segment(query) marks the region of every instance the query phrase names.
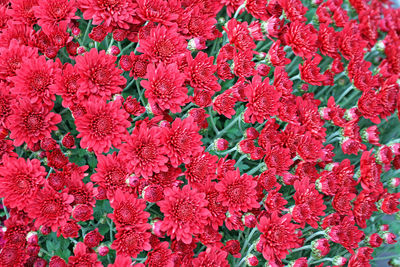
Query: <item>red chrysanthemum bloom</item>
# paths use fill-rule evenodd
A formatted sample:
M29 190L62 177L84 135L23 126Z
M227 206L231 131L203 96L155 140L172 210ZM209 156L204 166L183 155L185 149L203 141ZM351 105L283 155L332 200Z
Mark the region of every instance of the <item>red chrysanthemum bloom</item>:
M75 4L75 0L38 0L38 5L33 8L34 13L38 20L37 24L42 27L43 30L47 33L55 26L60 25L64 26L69 24L72 19L77 19L80 17L75 16L76 8Z
M92 181L101 186L107 189L107 193L113 196L116 190L120 189L123 191L130 191L130 187L126 184L126 180L129 174L127 166L128 161L122 159L115 151L113 154L103 155L98 155L97 158L98 163L97 164L96 172L90 177Z
M304 228L306 222L314 228L318 228L319 216L325 216L324 210L327 208L324 204L323 196L315 189L315 183L310 183L308 178L299 181L297 179L294 183L294 187L296 191L293 197L295 201L295 205L292 212L293 220L299 223L302 228Z
M182 36L178 34L176 28L173 27L169 28L160 25L155 28L151 29L150 36L144 39L140 39L140 45L137 49L137 51L143 53L149 57L151 61L156 62L161 61L165 63L170 63L174 62L177 58L182 57L186 51L187 44L185 40Z
M158 63L157 69L154 64L149 64L147 67L147 74L145 77L149 81L143 80L140 84L146 89L145 96L151 105L157 105L162 110L169 110L173 113L181 112L181 106L184 106L188 101L188 89L184 86L185 76L184 74L180 73L176 64L171 64L164 66L164 63Z
M218 199L219 193L215 188L216 183L214 182L210 183L200 187L200 192L204 192L206 195L205 199L208 201L208 205L205 207L210 211L211 215L208 219L209 224L214 230L218 230L218 227L222 226L225 219L226 214L227 210L227 207L223 206L221 202Z
M248 29L248 23L246 22L238 22L236 19L232 19L227 22L227 24L223 27L227 34L230 44L234 45L237 49L244 51L248 50L252 50L256 48L256 45L253 40Z
M74 67L76 71L82 76L79 82L80 87L78 91L78 96L82 96L86 98L93 96L103 98L107 100L111 99L112 95L122 93L122 88L126 83L126 79L122 76L123 70L116 67L116 57L111 55L106 54L105 50L98 51L94 47L90 51L82 55L76 57L76 64Z
M239 168L234 171L230 171L226 173L221 181L217 183L215 187L220 194L218 199L223 205L227 207L230 213L238 212L239 211L246 212L254 208L259 208L259 204L256 200L257 191L256 190L257 183L252 176L246 174L240 175Z
M9 88L5 83L1 82L0 83L0 127L4 127L5 126L5 122L6 120L12 112L12 105L14 101L15 97L11 94L10 86Z
M57 229L57 228L63 225L71 217L72 208L70 204L74 201L74 197L68 194L67 191L58 192L51 188L51 187L47 185L39 191L36 195L36 197L32 199L27 207L27 211L30 218L35 219L35 227L44 226L50 227L54 233Z
M174 7L175 2L170 2L162 0L137 0L138 7L136 10L137 14L143 21L147 21L157 23L163 24L169 26L173 25L173 23L179 16L174 9L170 9Z
M118 255L124 255L136 258L143 250L148 251L152 248L149 242L150 240L151 233L145 230L152 228L148 223L147 225L147 229L140 230L132 229L124 229L118 231L115 237L115 241L111 244L111 249L115 249Z
M50 112L52 105L50 108L46 107L39 103L34 104L28 98L22 98L12 106L13 114L8 117L6 124L10 131L10 138L14 140L14 146L21 146L25 142L31 147L45 137L50 137L52 132L59 128L55 125L61 122L61 116L58 114Z
M205 91L211 93L212 95L216 92L220 91L221 87L216 76L213 76L217 69L217 66L213 64L214 60L214 57L209 57L205 52L199 52L194 59L192 57L189 53L186 57L187 61L187 67L185 71L190 81L190 85L197 90Z
M127 128L131 125L128 119L129 115L122 107L121 102L115 101L107 103L104 101L96 102L90 100L87 104L87 113L84 115L76 118L76 128L79 133L76 137L81 138L80 142L81 148L88 148L92 150L97 154L109 151L112 145L115 147L119 146L122 142L123 138L128 134Z
M11 4L11 8L6 10L7 16L8 14L12 18L14 22L31 27L36 23L38 19L35 15L33 9L34 6L37 6L38 0L12 0L8 2L12 3Z
M234 108L235 105L237 100L232 89L228 89L223 93L214 98L213 103L213 109L219 114L221 114L230 119L231 119L233 115L235 115L236 112Z
M31 103L43 103L48 106L52 106L55 99L55 86L57 74L61 71L57 63L56 63L51 60L47 60L44 56L37 57L25 58L22 62L20 68L16 70L16 76L9 78L14 84L13 92L20 96L27 97Z
M281 260L285 258L289 254L288 250L300 247L299 241L300 241L294 231L298 228L298 225L290 223L291 219L290 213L279 218L278 213L274 212L268 217L262 216L258 225L257 226L258 230L262 233L260 237L261 252L262 252L264 258L272 264L273 263L277 264L278 266L282 265Z
M166 152L170 160L173 167L177 167L183 163L188 164L190 161L190 156L203 151L201 139L203 137L198 133L199 129L196 123L194 122L193 117L189 117L183 120L179 118L176 118L170 127L163 128L162 139L162 143L165 144Z
M22 158L11 158L7 156L3 157L3 164L0 168L0 197L4 197L5 205L12 208L17 208L21 210L25 209L28 205L28 201L33 198L44 183L44 179L46 175L45 168L40 165L40 161L36 159L28 159L26 160Z
M24 266L24 264L28 258L29 257L26 252L25 249L17 245L18 244L7 243L6 245L1 248L0 255L0 266Z
M181 189L177 188L169 188L164 191L165 199L157 203L161 211L165 215L161 226L161 230L166 232L172 239L180 240L186 244L190 244L193 238L192 235L202 233L207 223L207 219L210 215L210 211L206 207L208 202L205 198L205 193L200 193L195 189L191 189L188 184Z
M195 155L191 158L190 163L186 164L185 167L186 169L185 176L191 186L194 187L199 184L204 185L217 178L216 172L218 157L210 154L206 152L202 152Z
M93 25L99 25L103 22L107 26L119 27L125 29L129 29L130 24L134 23L138 20L134 17L136 5L135 1L129 0L98 0L94 1L90 0L77 0L79 8L83 13L83 17L85 20L89 20L93 19Z
M151 267L174 267L173 255L172 251L168 248L170 243L166 242L161 242L163 243L159 243L156 247L154 247L152 251L147 254L147 258L145 262L146 266Z
M103 267L103 264L97 259L97 255L94 251L90 252L89 251L87 247L83 242L78 242L80 243L77 243L74 249L74 255L69 257L68 260L68 266L74 267L83 266L99 267Z
M162 171L167 171L168 169L166 165L168 161L168 157L165 156L165 152L161 140L161 129L158 127L149 127L146 122L142 122L140 125L135 127L131 134L125 138L126 143L122 144L119 154L119 157L127 163L129 170L133 172L138 176L142 176L147 178L154 173L159 173Z
M63 236L65 239L70 238L79 238L79 231L81 228L81 226L74 220L69 220L63 224L57 231L57 237Z
M117 189L113 199L110 203L111 207L115 210L112 214L108 214L108 217L112 219L116 225L117 229L129 229L133 228L138 229L147 229L147 222L150 215L149 213L144 211L146 207L146 202L142 199L138 199L135 195L125 192L120 191L122 190Z
M57 75L56 79L56 83L55 94L62 96L62 104L64 108L72 107L74 104L79 102L77 93L80 89L79 81L80 75L76 68L69 63L65 63L61 72Z
M9 48L0 48L0 79L10 81L10 78L16 75L16 71L20 68L23 62L24 58L34 58L38 57L38 49L20 44L17 40L13 39L10 44Z
M286 33L284 35L284 39L287 45L291 46L292 49L295 55L305 58L311 58L313 54L317 51L317 43L318 37L317 32L314 27L310 24L306 24L297 20L290 23Z
M273 86L269 84L269 78L262 80L261 76L257 75L253 77L251 84L245 87L245 94L249 102L246 106L247 108L244 114L245 121L249 123L256 123L254 122L262 123L271 116L277 115L280 105L279 98L281 97L281 93L276 91L276 90Z
M357 248L359 242L363 239L364 235L362 231L358 229L359 228L353 224L355 224L354 217L346 216L341 220L339 224L332 227L329 232L330 240L333 242L341 244L344 247L351 253L354 254L353 248Z
M0 138L0 166L3 162L2 158L6 155L7 155L10 157L18 157L18 154L12 151L16 148L13 145L13 144L12 140L3 139L1 140Z
M217 267L230 267L229 263L227 259L228 253L222 250L217 247L208 247L207 249L199 254L197 258L193 259L192 264L197 267L206 267L210 266Z

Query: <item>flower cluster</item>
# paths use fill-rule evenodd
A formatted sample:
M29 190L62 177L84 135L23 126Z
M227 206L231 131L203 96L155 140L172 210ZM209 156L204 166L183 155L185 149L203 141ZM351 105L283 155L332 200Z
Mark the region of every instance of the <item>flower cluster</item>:
M195 0L0 0L0 223L0 266L135 266L139 267L314 266L370 266L371 260L397 242L398 224L384 224L382 218L400 219L400 122L400 9L395 9L390 0L312 0Z

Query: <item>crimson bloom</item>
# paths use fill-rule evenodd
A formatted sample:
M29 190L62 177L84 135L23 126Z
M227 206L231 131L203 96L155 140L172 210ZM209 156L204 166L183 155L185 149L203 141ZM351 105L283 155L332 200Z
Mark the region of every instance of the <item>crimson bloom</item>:
M184 74L180 73L176 64L171 64L164 66L164 63L159 63L156 68L154 64L149 64L147 67L147 74L145 77L148 81L145 80L141 81L141 85L146 89L145 96L151 105L157 105L162 110L169 110L174 113L181 112L181 106L185 105L188 101L188 89L184 86L185 76Z
M35 198L31 199L27 208L28 216L35 220L35 227L44 226L50 227L54 233L59 227L66 223L71 216L72 208L70 204L74 201L74 197L68 194L66 190L59 192L55 191L54 189L47 185L36 194Z
M195 189L192 189L187 185L181 189L177 188L168 188L164 190L165 199L157 203L157 204L164 215L164 218L161 226L161 230L166 232L173 239L180 240L186 244L190 244L192 241L192 235L202 233L207 223L207 219L210 215L210 211L206 207L208 202L205 198L205 194L199 192Z
M89 252L87 247L83 242L79 242L74 249L74 255L69 257L68 260L68 266L87 266L98 267L102 267L103 265L97 258L97 254L94 252Z
M136 258L138 254L144 250L148 252L151 248L149 241L151 234L150 232L142 230L130 229L124 229L117 232L115 241L112 243L111 248L116 250L118 255L124 255ZM148 223L148 229L152 227Z
M117 57L106 54L104 50L98 51L94 48L83 55L76 57L76 64L74 67L81 76L79 83L80 87L78 91L78 95L87 98L91 96L99 97L108 100L115 94L121 93L122 89L121 86L125 86L126 80L122 75L123 70L117 68L115 64Z
M79 133L76 137L81 138L80 143L81 147L91 149L97 154L109 151L112 145L116 147L121 144L123 139L128 133L127 129L130 125L128 120L129 114L123 109L120 101L114 101L107 103L104 101L97 102L91 101L87 101L87 113L84 115L76 118L76 128Z
M52 105L50 108L40 103L33 104L28 98L21 98L18 102L14 104L12 108L13 112L9 117L6 123L10 131L10 138L14 140L14 146L21 146L25 141L30 148L36 143L46 137L50 137L52 132L59 128L55 125L61 122L61 115L50 112Z
M220 193L218 199L223 205L227 207L230 213L238 212L239 211L246 212L254 208L259 208L259 204L256 200L256 195L257 193L255 189L257 185L257 183L252 176L246 174L240 175L239 168L234 171L228 171L220 182L215 185L216 190Z

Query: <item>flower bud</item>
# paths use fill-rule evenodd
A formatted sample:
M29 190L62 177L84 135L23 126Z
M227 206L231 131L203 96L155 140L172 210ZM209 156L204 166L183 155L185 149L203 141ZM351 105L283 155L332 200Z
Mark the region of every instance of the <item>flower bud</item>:
M247 213L242 216L242 221L245 226L249 228L253 228L257 225L257 221L256 216L252 213Z
M347 260L347 259L341 256L335 256L332 261L332 265L340 266L344 266L346 264Z
M217 151L223 151L227 149L228 149L229 144L228 141L222 138L221 138L214 140L214 146Z
M38 244L38 237L37 232L32 231L28 233L26 237L26 239L29 245L30 244Z
M316 240L314 240L311 245L312 245L312 249L313 255L314 255L318 258L321 258L327 255L330 251L330 247L328 239L324 238Z
M102 245L98 247L97 251L99 254L99 255L104 257L105 256L109 253L109 249L108 246Z
M253 254L249 254L246 258L247 265L252 266L256 266L260 263L259 262L258 258L254 255Z
M368 237L368 244L372 247L377 248L375 247L380 247L383 241L383 240L379 235L378 233L374 233Z
M107 50L107 54L109 54L113 56L115 56L119 55L120 51L120 49L116 46L112 46Z
M147 201L150 202L157 202L163 199L164 198L164 194L163 191L164 191L163 187L157 184L152 184L150 185L145 187L142 192L142 198Z
M383 240L384 240L386 244L393 244L397 243L396 236L395 234L388 232L387 232L383 234Z

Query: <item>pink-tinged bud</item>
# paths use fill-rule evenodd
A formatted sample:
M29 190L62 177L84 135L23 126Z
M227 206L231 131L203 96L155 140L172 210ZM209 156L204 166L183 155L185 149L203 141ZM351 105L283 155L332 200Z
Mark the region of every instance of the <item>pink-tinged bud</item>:
M381 146L383 147L379 148L377 155L377 159L378 163L383 164L390 164L393 159L393 153L391 149L387 146Z
M380 247L383 242L383 240L379 235L378 233L375 233L371 235L368 238L368 242L370 246L376 248L376 247Z
M140 183L140 181L138 177L133 174L134 175L129 176L126 180L126 184L131 187L137 187Z
M257 266L259 264L259 260L258 259L255 255L249 254L246 259L248 265L251 266Z
M384 224L380 226L380 231L384 232L389 231L389 225L388 224Z
M330 251L330 247L328 239L322 238L323 239L319 239L312 242L312 250L313 254L317 256L319 258L326 256Z
M396 143L391 145L390 146L391 150L392 150L394 155L400 155L400 143Z
M163 199L164 197L164 193L163 195L164 190L163 187L157 184L152 184L150 185L145 187L142 192L142 198L147 201L150 202L157 202Z
M49 266L68 267L67 266L67 265L65 261L65 260L58 256L54 256L50 259Z
M228 240L223 248L223 250L227 252L232 255L232 256L236 258L240 258L241 256L240 250L241 252L240 242L237 240Z
M84 238L84 243L87 247L92 248L97 247L99 244L104 238L99 232L99 231L97 228L92 231L86 234Z
M46 226L42 226L40 229L40 230L43 235L47 235L51 233L52 232L50 227Z
M223 151L227 149L228 149L229 145L229 142L226 140L222 138L220 138L214 141L215 150L216 149L218 151Z
M384 233L383 236L383 240L384 240L386 244L393 244L397 243L396 236L395 234L388 232L386 233Z
M128 55L122 55L119 62L120 67L125 71L129 71L132 68L133 64L132 58Z
M47 265L47 261L45 259L41 258L37 258L34 264L34 267L46 267Z
M75 36L79 36L81 32L80 28L78 27L72 27L71 29L71 33Z
M259 132L253 127L249 127L251 128L246 129L245 136L245 138L253 140L258 138L259 136Z
M87 51L85 47L83 46L79 46L76 51L77 54L81 55L85 53Z
M374 125L362 131L361 136L364 142L367 142L373 145L380 146L379 139L379 135L380 133L376 125Z
M203 38L196 37L190 40L189 40L188 44L188 48L190 51L194 51L203 50L207 48L204 37Z
M345 257L337 256L335 256L332 261L332 265L339 266L344 266L346 264L347 260Z
M112 46L107 50L107 54L109 54L113 56L116 56L120 54L120 49L116 46Z
M354 108L351 108L347 110L346 111L344 115L344 118L348 121L352 121L358 119L360 116L358 112L357 107L352 107Z
M40 246L37 244L28 244L26 248L27 254L30 256L37 256L40 250Z
M247 213L242 216L242 221L245 226L249 228L254 228L257 224L257 220L255 215L251 213Z
M75 148L75 140L73 136L72 136L70 132L69 132L63 137L62 142L63 146L67 148L67 149L71 149Z
M163 236L165 235L161 232L161 228L162 220L158 218L154 218L156 219L153 219L151 223L150 223L152 227L152 233L158 237L161 238L165 237Z
M32 232L34 231L30 232L29 232L26 237L26 239L29 245L30 244L38 244L38 237L37 232Z
M308 266L307 262L307 258L305 257L301 257L303 258L300 258L289 264L288 266L293 267L306 267Z
M397 188L400 184L400 178L396 177L394 178L392 178L390 182L390 186L393 188Z
M282 21L276 16L271 16L267 21L263 21L261 24L261 28L264 34L267 35L274 37L278 37L283 25L283 21Z
M300 88L300 90L304 92L307 91L308 91L309 88L309 84L302 84Z
M132 115L137 116L138 116L145 112L145 107L142 106L137 100L138 99L133 98L130 96L128 96L123 105L125 111Z
M97 251L99 254L99 255L104 257L105 256L109 253L109 247L105 246L106 245L102 245L98 247Z

